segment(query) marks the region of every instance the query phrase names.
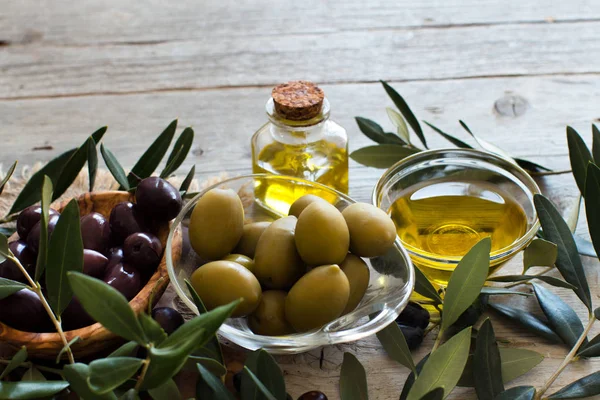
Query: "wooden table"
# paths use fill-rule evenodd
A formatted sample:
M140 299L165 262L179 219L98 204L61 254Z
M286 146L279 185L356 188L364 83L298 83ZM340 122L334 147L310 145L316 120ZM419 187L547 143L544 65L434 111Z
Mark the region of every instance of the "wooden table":
M392 105L377 80L388 80L404 95L417 116L469 141L456 122L463 118L474 131L518 157L525 157L559 170L569 168L564 128L569 123L591 141L590 122L600 121L600 3L594 0L553 1L515 0L350 1L206 1L112 0L4 0L0 9L0 158L5 169L17 156L23 164L49 160L61 150L78 144L97 127L109 124L105 143L128 168L168 122L178 116L181 128L192 125L197 135L193 151L182 171L196 163L199 180L225 172L231 176L250 173L250 136L265 120L264 105L274 84L292 79L309 79L321 84L332 104L332 116L349 130L351 151L370 143L358 130L353 116L371 117L391 130L384 108ZM315 388L323 391L332 399L338 398L339 373L343 351L353 352L366 368L371 399L396 399L408 372L386 356L375 336L361 342L324 348L325 361L319 366L320 351L278 358L292 396ZM533 349L548 357L536 370L510 384L543 384L567 352L494 316L497 336L509 342L505 345ZM566 213L572 208L578 193L570 174L540 178L539 183ZM351 163L351 196L366 202L381 171ZM600 368L600 360L590 360L571 365L555 384L556 388ZM598 299L598 261L585 258L594 298ZM428 129L427 136L433 147L445 147L449 144ZM580 312L584 306L567 290L557 290ZM474 399L474 392L457 388L451 399ZM421 357L431 345L430 336L415 357ZM519 270L520 257L506 269ZM515 299L517 304L532 304L530 299ZM580 224L579 233L586 235L585 224Z

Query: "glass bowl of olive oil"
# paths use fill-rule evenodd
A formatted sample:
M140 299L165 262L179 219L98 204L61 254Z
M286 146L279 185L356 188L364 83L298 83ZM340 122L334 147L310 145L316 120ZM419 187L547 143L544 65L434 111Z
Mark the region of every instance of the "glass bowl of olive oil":
M486 237L491 237L490 274L526 246L535 236L540 227L533 201L534 194L540 193L540 189L529 174L512 161L489 153L470 149L444 149L420 152L400 161L388 169L379 180L373 192L372 199L373 204L388 212L396 225L398 236L414 263L435 284L446 287L452 272L460 260L474 244Z

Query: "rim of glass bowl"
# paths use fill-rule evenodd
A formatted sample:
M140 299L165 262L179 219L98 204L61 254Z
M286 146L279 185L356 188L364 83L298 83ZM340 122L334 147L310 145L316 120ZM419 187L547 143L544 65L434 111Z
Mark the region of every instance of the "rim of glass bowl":
M341 317L316 330L287 336L264 336L245 331L223 324L219 330L219 334L238 345L251 350L262 348L274 354L291 354L303 352L322 346L356 341L378 332L395 320L408 302L415 283L414 267L407 251L397 237L394 245L407 266L407 279L403 287L399 288L398 294L393 300L382 304L381 309L375 318L366 320L362 325L339 331L327 331L329 327L333 326L345 316ZM171 243L175 232L180 226L183 219L200 197L213 188L221 187L227 183L244 180L268 179L292 181L329 191L351 203L357 202L345 194L322 184L297 178L277 175L263 174L250 174L227 179L204 189L186 204L172 223L167 241L166 252L167 267L170 279L178 296L194 313L198 315L198 309L188 296L185 289L180 285L172 262Z
M533 178L522 168L514 162L498 155L484 151L473 149L463 149L447 148L422 151L409 156L395 163L384 172L373 189L371 200L372 204L379 207L383 188L400 180L410 173L421 168L425 162L437 162L441 163L445 160L450 161L449 164L456 165L459 159L462 165L466 163L481 162L485 163L484 168L500 174L513 182L523 189L527 196L532 199L535 194L541 194L541 191ZM535 220L529 230L511 245L495 251L490 257L491 261L502 260L521 250L533 239L541 226L532 200L533 211ZM402 243L403 246L411 256L438 263L457 264L462 257L436 257L413 251L410 246ZM450 154L458 157L446 157ZM488 168L492 165L496 168Z

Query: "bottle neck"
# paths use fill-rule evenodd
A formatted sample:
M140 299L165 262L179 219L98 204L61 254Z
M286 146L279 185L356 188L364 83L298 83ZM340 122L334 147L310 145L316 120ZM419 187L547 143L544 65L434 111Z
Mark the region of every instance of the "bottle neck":
M266 103L266 112L271 124L270 132L273 138L280 142L288 144L304 144L316 141L323 138L323 129L325 122L329 119L330 113L330 106L326 97L323 102L323 106L321 112L316 116L310 119L297 121L286 119L276 112L272 98Z

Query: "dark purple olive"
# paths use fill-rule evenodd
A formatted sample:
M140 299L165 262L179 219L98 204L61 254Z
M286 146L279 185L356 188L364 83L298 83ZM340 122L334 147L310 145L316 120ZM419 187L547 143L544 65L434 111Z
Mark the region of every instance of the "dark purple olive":
M106 258L107 256L108 262L107 269L118 263L120 263L123 259L123 251L122 247L111 247L105 254Z
M113 242L118 245L122 244L127 237L134 233L147 231L146 224L143 219L143 216L136 205L130 202L123 202L116 205L111 212L109 220L111 238Z
M15 329L30 332L47 332L52 330L52 323L37 294L29 289L23 289L1 300L0 301L0 321Z
M89 275L93 277L100 278L104 276L109 261L107 257L100 253L96 251L88 249L84 249L84 261L83 272L87 275Z
M71 301L67 307L63 312L61 316L63 324L65 330L73 330L82 328L91 325L95 323L94 319L87 313L77 298L73 297Z
M27 237L27 244L30 250L37 254L39 247L39 243L41 228L40 221L30 231ZM50 216L48 222L48 238L50 238L53 231L59 219L59 214L55 214Z
M152 317L163 329L168 335L172 334L175 330L184 324L184 320L180 313L176 310L172 308L168 307L159 307L153 309L152 313Z
M109 224L105 217L101 214L96 212L89 213L81 218L81 231L84 248L97 251L97 252L104 253L108 247L110 239L110 229Z
M408 326L400 324L398 324L405 338L407 343L410 350L413 350L419 347L423 340L424 336L424 331L419 327Z
M31 276L35 273L36 256L28 248L25 242L21 240L17 240L8 244L11 251ZM19 267L10 260L6 259L4 262L0 263L0 277L25 283L28 283L27 280Z
M421 329L425 329L428 325L430 320L430 316L429 312L417 303L409 302L406 307L398 317L397 316L396 323L408 326L420 327Z
M19 215L17 221L17 233L21 239L26 240L29 233L34 226L40 221L41 217L41 206L36 205L25 208ZM49 209L49 216L55 215L59 215L59 213L53 209Z
M242 377L242 373L241 371L234 374L232 379L233 385L235 389L238 393L241 393Z
M111 286L125 296L129 300L133 299L142 288L140 274L138 270L124 263L117 263L107 270L106 274L104 277L104 282Z
M158 265L160 261L162 253L162 245L159 239L154 235L146 233L134 233L125 240L123 247L124 260L129 264L134 266L143 272L153 271Z
M319 391L310 391L301 395L298 399L299 400L328 400L327 396L323 393Z
M182 199L178 190L165 180L158 177L150 177L141 181L138 185L136 191L136 202L143 213L149 217L158 221L165 222L172 220L178 215L182 207Z

